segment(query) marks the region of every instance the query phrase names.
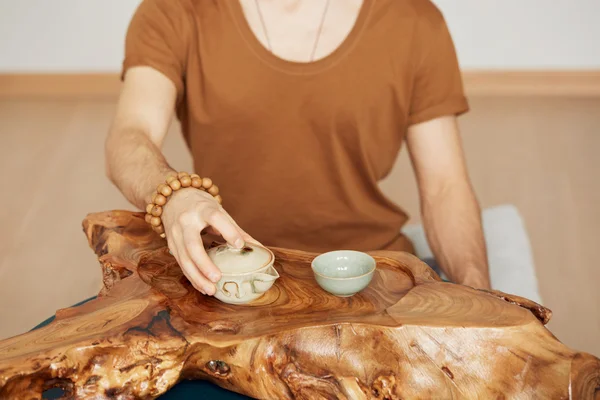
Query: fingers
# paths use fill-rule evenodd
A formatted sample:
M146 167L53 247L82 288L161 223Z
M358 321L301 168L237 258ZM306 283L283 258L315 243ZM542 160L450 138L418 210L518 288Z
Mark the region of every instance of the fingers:
M224 239L231 245L237 248L243 247L245 243L244 237L236 225L222 210L216 209L212 209L205 217L206 222L219 232Z
M265 246L255 239L241 228L229 214L223 209L222 211L235 226L237 228L241 235L244 240L244 241L252 243L265 247Z
M267 247L255 239L247 233L240 228L240 229L242 236L246 242L252 243L263 247Z
M205 250L199 234L198 230L193 227L186 227L183 232L183 241L188 254L191 260L204 276L214 283L218 282L221 277L221 272L208 255Z
M166 229L169 249L179 264L183 272L195 289L205 294L212 295L216 293L215 284L221 279L222 273L205 251L201 235L203 230L220 235L233 247L240 248L244 246L246 242L262 245L241 229L231 217L212 197L208 198L206 194L201 192L189 192L187 196L180 197L171 199L170 218L166 218L163 222Z
M264 245L255 239L247 233L236 224L236 226L242 237L246 243L251 243L255 244L259 246L265 247ZM212 226L207 226L209 227L205 228L202 234L209 234L216 237L221 236L220 232Z
M173 255L177 261L183 272L195 289L206 295L213 295L216 290L213 283L208 280L206 276L201 273L201 271L189 255L183 234L180 230L175 229L172 233L169 242L169 247Z
M214 295L216 291L214 284L207 279L194 264L191 260L187 255L182 256L182 253L178 253L180 254L179 260L182 270L195 289L206 295Z

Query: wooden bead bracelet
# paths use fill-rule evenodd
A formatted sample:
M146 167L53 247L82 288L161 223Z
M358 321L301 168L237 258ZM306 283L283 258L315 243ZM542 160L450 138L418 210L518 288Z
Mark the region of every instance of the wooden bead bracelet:
M145 218L146 222L150 224L152 228L155 232L159 233L162 238L166 237L164 228L161 217L163 212L163 208L173 193L179 189L191 187L205 191L210 194L221 204L222 200L220 195L218 186L214 184L210 178L202 178L196 174L189 174L186 172L180 172L175 176L169 176L164 183L160 184L157 189L152 198L152 202L147 205Z

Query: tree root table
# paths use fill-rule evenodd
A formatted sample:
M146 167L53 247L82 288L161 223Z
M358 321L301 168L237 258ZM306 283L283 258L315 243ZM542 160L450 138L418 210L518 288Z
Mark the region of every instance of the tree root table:
M224 388L256 398L279 399L600 399L600 359L566 347L545 328L551 311L527 299L494 291L484 291L444 282L426 265L408 253L372 252L379 266L369 288L351 298L337 298L321 290L314 280L310 266L314 254L286 249L274 249L277 269L281 276L272 289L251 305L239 306L228 305L194 291L161 239L146 225L142 214L123 211L90 214L83 223L89 243L100 259L104 286L97 298L77 307L58 310L54 321L43 328L0 342L0 399L40 399L43 391L61 386L67 398L121 399L156 398L181 380L208 380Z

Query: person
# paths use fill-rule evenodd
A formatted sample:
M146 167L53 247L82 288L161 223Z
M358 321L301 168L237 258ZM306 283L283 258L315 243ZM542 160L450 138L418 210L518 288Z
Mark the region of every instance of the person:
M429 0L220 0L143 0L136 11L127 30L122 78L124 82L115 117L106 141L106 174L132 204L144 210L158 187L174 171L160 151L172 119L176 115L193 158L195 173L210 177L219 187L224 199L222 207L210 194L193 188L178 189L168 200L161 215L168 247L195 289L212 296L221 274L203 249L201 233L207 229L219 234L232 246L241 247L246 241L315 252L338 249L415 251L411 243L400 231L409 216L382 193L377 183L388 175L402 146L406 144L417 180L424 227L437 262L452 282L480 288L490 288L488 266L479 206L466 167L456 118L469 110L452 38L441 11Z

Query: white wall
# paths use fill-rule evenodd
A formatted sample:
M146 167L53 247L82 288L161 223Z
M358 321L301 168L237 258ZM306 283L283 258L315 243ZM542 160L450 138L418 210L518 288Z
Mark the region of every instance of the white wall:
M469 68L560 69L600 69L600 0L434 0L444 13L457 46L459 57L463 66Z
M0 0L0 71L11 72L46 71L118 71L122 62L125 32L132 14L140 1L136 0Z
M557 69L600 69L600 0L434 0L444 12L455 40L462 66L466 68ZM123 37L130 17L140 0L0 0L0 72L51 71L75 71L79 72L118 71L123 56Z

